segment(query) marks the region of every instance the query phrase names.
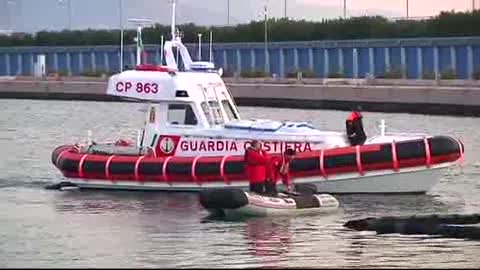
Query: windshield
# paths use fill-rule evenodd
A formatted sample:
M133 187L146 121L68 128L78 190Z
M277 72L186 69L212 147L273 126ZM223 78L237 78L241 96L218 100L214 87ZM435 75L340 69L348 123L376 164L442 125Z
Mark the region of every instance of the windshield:
M229 119L230 120L237 120L238 118L238 117L233 108L228 100L222 100L222 104L224 109L226 112Z
M197 125L197 119L193 110L190 104L169 104L168 108L167 119L168 123L175 125Z
M207 106L207 102L202 102L201 105L202 109L204 112L208 120L211 125L216 124L223 124L224 120L222 114L221 109L217 101L209 101Z

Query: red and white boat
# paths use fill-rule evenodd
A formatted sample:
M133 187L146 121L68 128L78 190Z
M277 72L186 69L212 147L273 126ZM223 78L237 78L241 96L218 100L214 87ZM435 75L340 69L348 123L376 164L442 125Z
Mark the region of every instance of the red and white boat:
M173 16L172 31L172 40L165 43L164 50L166 66L143 65L139 63L135 69L116 74L109 79L107 94L132 99L142 100L148 102L144 128L136 143L115 143L60 146L52 152L52 162L73 185L84 188L196 191L204 189L225 187L248 188L248 181L244 175L243 160L244 149L252 139L260 140L268 152L275 156L289 148L295 149L299 153L291 165L292 178L295 183L314 184L318 191L330 193L425 193L437 182L443 171L463 160L464 147L457 139L446 136L432 136L424 134L390 134L383 131L378 136L370 136L363 146L351 146L344 132L326 131L318 129L308 122L275 121L266 119L248 120L242 118L232 96L222 80L220 70L215 70L213 64L208 62L193 62L187 49L175 34ZM181 56L183 67L179 68L176 52Z

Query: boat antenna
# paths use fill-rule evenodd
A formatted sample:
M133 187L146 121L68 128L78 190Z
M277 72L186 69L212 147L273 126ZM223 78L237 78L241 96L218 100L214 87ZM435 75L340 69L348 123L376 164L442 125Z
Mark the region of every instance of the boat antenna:
M139 65L141 64L141 57L144 51L144 47L142 37L142 28L147 26L151 26L152 24L152 20L148 19L140 18L131 18L127 21L137 26L137 34L135 38L136 44L136 52L137 50L136 57L137 55L136 64Z
M171 0L172 4L172 16L171 31L172 41L175 41L176 39L175 23L176 15L176 0Z
M212 30L210 30L210 39L209 54L209 62L212 62L212 45L213 41L212 36Z
M141 65L142 59L143 48L142 31L142 27L143 26L139 25L137 27L136 45L137 43L137 55L136 66Z
M161 50L160 61L160 65L163 65L164 53L164 37L165 36L161 35Z

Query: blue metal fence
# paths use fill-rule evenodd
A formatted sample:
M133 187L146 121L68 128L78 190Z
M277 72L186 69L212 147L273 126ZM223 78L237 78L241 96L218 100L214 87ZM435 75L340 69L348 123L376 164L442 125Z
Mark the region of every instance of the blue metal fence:
M459 79L471 79L474 73L480 71L480 37L447 38L391 39L294 42L276 42L268 43L268 54L265 53L264 43L219 43L213 45L213 59L216 65L231 73L237 72L262 71L266 69L269 74L284 77L297 71L303 71L320 78L335 76L354 78L397 76L412 79L430 78L447 72L456 74ZM120 46L87 46L85 47L14 47L0 48L0 76L33 75L35 58L39 54L46 54L47 73L61 72L76 75L88 72L118 72L120 68ZM147 62L160 65L160 45L146 45ZM125 46L124 64L131 67L135 62L135 46ZM198 60L198 48L196 44L186 44L193 59ZM208 43L202 46L202 60L208 60L209 54Z

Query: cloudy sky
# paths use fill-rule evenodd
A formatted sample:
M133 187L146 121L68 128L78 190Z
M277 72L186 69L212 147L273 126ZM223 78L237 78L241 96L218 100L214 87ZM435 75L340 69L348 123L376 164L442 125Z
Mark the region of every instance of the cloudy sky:
M71 1L71 27L75 29L98 28L111 28L118 27L120 23L120 12L119 3L122 2L124 23L127 24L127 18L148 18L163 24L168 24L170 20L170 8L168 0L0 0L0 29L13 29L17 31L33 32L43 30L61 30L69 27L68 3ZM177 14L179 23L192 22L203 25L226 25L228 20L227 11L227 3L230 2L230 24L241 23L262 18L263 7L265 0L178 0ZM335 18L343 15L343 0L287 0L287 15L296 19L319 20L326 18ZM377 14L389 17L398 17L405 16L405 4L407 0L347 0L348 16L369 15ZM410 17L419 17L436 15L443 10L465 11L472 8L472 0L409 0ZM281 17L284 13L284 0L268 0L269 15L273 17ZM478 6L480 6L480 0L476 0Z

